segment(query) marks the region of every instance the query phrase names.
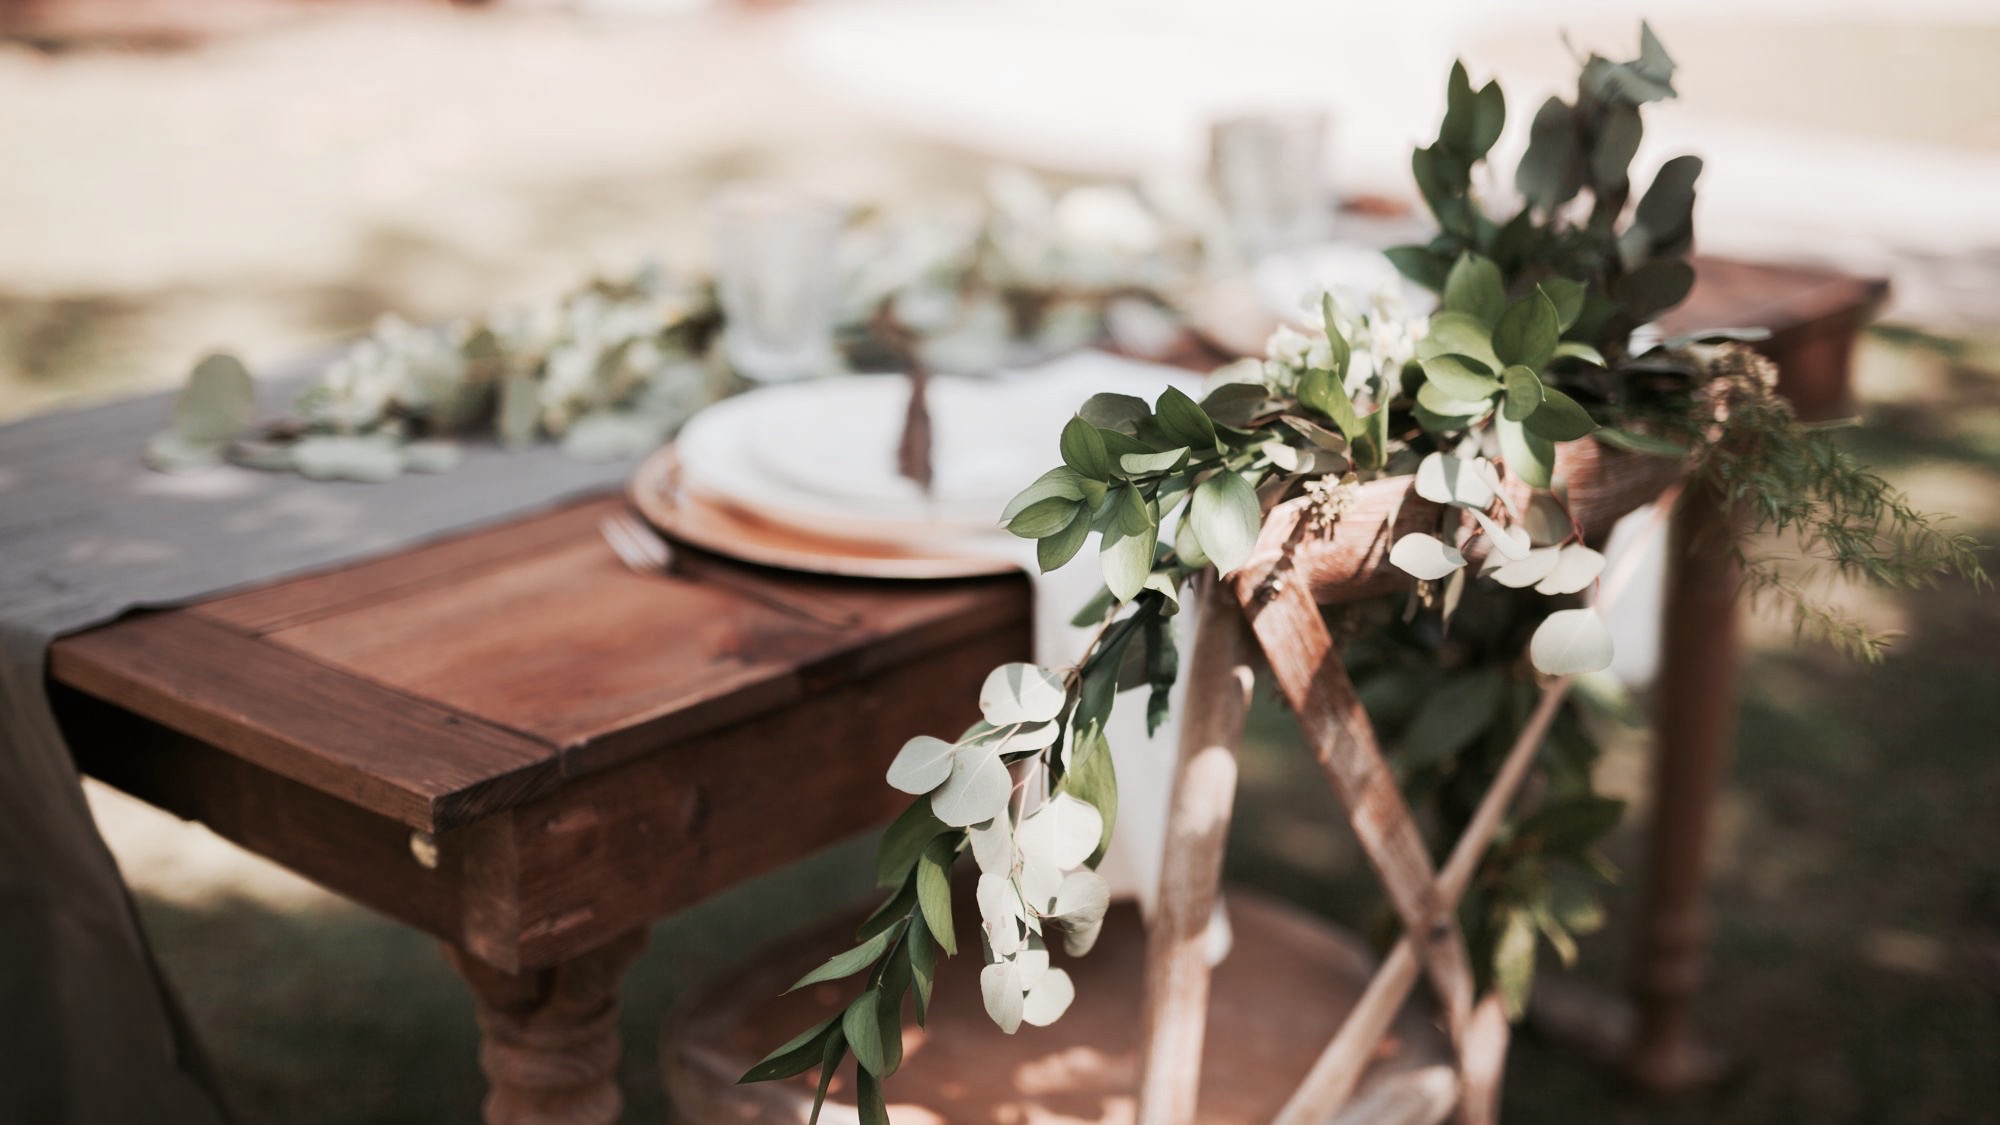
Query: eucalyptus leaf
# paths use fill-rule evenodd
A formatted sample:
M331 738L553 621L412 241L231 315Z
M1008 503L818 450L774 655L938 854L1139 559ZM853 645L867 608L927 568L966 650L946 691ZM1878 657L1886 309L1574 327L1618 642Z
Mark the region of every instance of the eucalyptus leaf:
M1487 535L1491 550L1510 561L1520 561L1527 557L1531 549L1529 537L1525 530L1501 526L1483 511L1472 508L1469 513Z
M1065 791L1096 808L1103 823L1097 845L1084 862L1093 868L1101 859L1112 835L1118 810L1118 790L1114 763L1109 749L1100 730L1094 726L1073 737L1068 768L1062 783Z
M983 873L976 883L975 896L989 947L996 957L1009 957L1021 947L1024 941L1021 930L1023 915L1019 894L1010 878Z
M1563 341L1557 345L1554 358L1571 358L1600 367L1608 367L1606 359L1594 346L1578 341Z
M1628 168L1639 147L1643 129L1638 108L1633 104L1621 101L1603 105L1599 113L1594 149L1591 156L1591 179L1601 194L1625 191L1628 183Z
M906 793L920 795L928 793L944 782L950 774L955 745L932 736L919 735L907 741L889 767L886 778L891 786Z
M979 706L985 721L997 727L1020 723L1037 723L1050 721L1058 716L1068 698L1063 674L1030 663L1014 662L996 667L986 678L980 691Z
M1554 571L1561 558L1561 549L1553 546L1534 547L1523 558L1508 560L1498 554L1489 557L1489 563L1494 564L1488 575L1502 585L1511 588L1524 588L1536 585Z
M1612 295L1636 322L1645 323L1678 304L1688 295L1694 285L1694 271L1687 262L1677 259L1656 259L1645 263L1612 284Z
M1012 821L1006 814L967 828L967 837L978 869L984 873L1007 878L1011 873L1015 857Z
M400 476L405 465L398 443L388 437L326 435L303 438L291 447L292 462L301 475L316 480L345 480L370 483L380 483Z
M1452 397L1434 382L1427 381L1419 386L1416 397L1417 403L1425 409L1442 418L1460 420L1460 425L1453 428L1462 428L1464 424L1485 414L1490 408L1490 401L1486 399L1463 400Z
M1601 574L1606 564L1604 556L1596 550L1581 544L1570 544L1561 548L1559 560L1547 575L1534 586L1538 593L1551 596L1577 593L1589 587Z
M1582 184L1581 162L1571 107L1559 98L1551 97L1539 108L1531 125L1529 145L1517 168L1515 182L1517 190L1534 206L1545 212L1552 211L1574 196Z
M1469 155L1477 158L1486 155L1499 138L1504 128L1506 114L1504 96L1497 81L1490 81L1475 94L1473 125L1468 139Z
M1427 533L1413 532L1400 538L1391 550L1390 561L1394 566L1419 579L1429 581L1442 578L1464 566L1466 561L1459 551Z
M1417 285L1434 292L1442 291L1452 261L1421 246L1406 245L1390 247L1383 254L1401 274Z
M1062 871L1079 866L1096 850L1103 827L1103 819L1097 809L1067 792L1060 792L1023 820L1016 834L1016 845L1023 854L1033 854L1046 859Z
M1602 620L1592 608L1558 610L1542 622L1530 641L1530 658L1535 668L1549 675L1578 675L1602 670L1610 665L1613 653L1612 637Z
M931 807L939 820L949 827L964 827L987 820L1004 812L1012 790L1011 777L1001 760L997 744L978 743L961 747L953 757L951 773L945 783L931 794Z
M249 427L254 411L255 381L240 360L229 354L212 354L201 360L193 369L173 408L173 431L191 445L220 445L235 438Z
M1701 159L1690 154L1669 159L1660 169L1635 209L1633 227L1645 231L1644 256L1676 257L1687 252L1692 242L1693 212L1696 196L1695 186L1703 167Z
M1029 989L1024 999L1022 1013L1023 1022L1039 1027L1052 1025L1067 1011L1075 996L1074 985L1068 973L1061 969L1048 969Z
M1088 954L1100 934L1110 901L1109 884L1095 872L1087 869L1080 869L1067 875L1055 895L1051 910L1051 919L1063 931L1065 952L1072 956L1082 956Z
M1262 523L1262 511L1254 489L1239 475L1225 469L1214 474L1195 488L1189 512L1195 534L1208 557L1223 576L1233 572L1250 558Z
M980 972L981 991L986 1011L995 1024L1004 1032L1011 1035L1018 1030L1024 1016L1024 992L1020 986L1018 968L1009 960L987 965Z
M1463 460L1450 454L1433 453L1426 456L1419 464L1415 474L1414 489L1420 497L1434 502L1484 510L1494 502L1495 494L1484 474L1480 472L1473 461Z

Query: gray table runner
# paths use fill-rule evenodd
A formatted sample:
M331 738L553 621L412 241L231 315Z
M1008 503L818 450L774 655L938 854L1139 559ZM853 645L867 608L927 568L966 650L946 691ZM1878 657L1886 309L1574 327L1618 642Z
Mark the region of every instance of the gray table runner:
M138 459L146 438L167 425L172 399L162 395L39 417L0 427L0 835L0 1122L217 1122L227 1118L200 1054L154 964L117 868L95 828L49 703L44 676L48 646L56 637L109 621L129 609L191 601L228 589L382 553L619 484L632 465L581 464L547 447L517 454L473 447L461 466L443 475L409 475L387 484L325 483L228 467L169 477L144 468ZM261 403L288 403L304 376L298 373L259 382Z

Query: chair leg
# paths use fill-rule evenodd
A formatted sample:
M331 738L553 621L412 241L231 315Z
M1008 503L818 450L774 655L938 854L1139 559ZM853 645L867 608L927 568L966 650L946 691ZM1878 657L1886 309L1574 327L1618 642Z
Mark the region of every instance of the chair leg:
M1244 728L1253 680L1252 646L1242 612L1224 584L1211 581L1204 586L1190 669L1188 691L1168 820L1159 894L1148 930L1137 1118L1140 1125L1186 1125L1195 1119L1210 981L1206 936L1218 892L1222 862L1237 783L1236 748Z

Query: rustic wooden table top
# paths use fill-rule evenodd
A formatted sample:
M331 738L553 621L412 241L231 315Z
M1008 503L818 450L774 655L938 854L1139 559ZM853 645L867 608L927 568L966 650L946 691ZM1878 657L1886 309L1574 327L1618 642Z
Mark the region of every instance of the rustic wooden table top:
M839 628L772 607L721 585L628 571L598 535L597 521L624 503L608 496L362 564L121 621L58 642L50 666L80 764L90 772L510 969L541 964L885 819L901 799L879 781L899 743L915 733L953 734L967 723L985 671L1029 653L1027 582L1019 577L901 584L746 570L757 583L853 619ZM621 894L638 907L605 905Z

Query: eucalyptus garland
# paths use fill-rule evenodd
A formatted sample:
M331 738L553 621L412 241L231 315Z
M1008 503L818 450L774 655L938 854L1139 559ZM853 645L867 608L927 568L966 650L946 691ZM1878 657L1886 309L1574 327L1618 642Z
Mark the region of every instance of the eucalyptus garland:
M1105 591L1076 618L1097 631L1070 668L1009 664L992 672L978 699L982 718L953 740L919 735L896 755L887 780L916 799L888 829L878 851L878 882L892 892L844 950L793 987L860 976L860 994L840 1013L780 1047L742 1077L757 1082L820 1069L815 1118L835 1070L852 1054L863 1121L886 1122L880 1082L899 1068L906 996L919 1023L928 1017L937 958L978 942L984 1008L1004 1031L1055 1021L1074 999L1074 983L1049 953L1085 954L1103 925L1109 890L1096 872L1117 818L1117 785L1104 729L1123 689L1145 687L1149 727L1163 722L1178 667L1171 622L1191 576L1226 576L1247 561L1271 506L1301 495L1313 497L1308 535L1332 531L1357 486L1385 477L1413 477L1413 492L1444 507L1436 530L1404 535L1389 560L1417 581L1415 600L1374 599L1335 610L1349 670L1412 800L1447 847L1487 786L1538 693L1538 676L1596 672L1611 661L1610 634L1578 597L1596 583L1605 563L1571 515L1555 473L1557 447L1581 439L1686 461L1695 481L1753 509L1748 529L1789 529L1846 575L1906 585L1953 573L1984 582L1973 542L1949 533L1789 414L1747 352L1721 332L1635 347L1635 333L1687 295L1697 159L1670 160L1630 207L1642 105L1673 96L1673 61L1645 26L1636 60L1586 59L1574 102L1551 97L1535 114L1511 216L1496 220L1474 186L1507 115L1497 83L1474 89L1462 64L1452 68L1439 138L1414 154L1413 174L1441 229L1431 242L1388 252L1399 270L1440 297L1429 317L1410 318L1389 295L1350 309L1329 293L1272 339L1267 357L1218 370L1199 401L1171 388L1150 403L1124 394L1094 395L1060 431L1060 463L1013 498L1001 516L1009 532L1034 540L1043 571L1070 563L1094 537ZM1610 875L1593 845L1619 821L1623 805L1593 791L1594 743L1572 707L1557 716L1530 800L1496 839L1460 911L1479 974L1520 1014L1543 941L1567 962L1602 914L1582 880ZM952 867L966 851L977 871L978 927L962 935L949 908ZM1464 548L1484 538L1485 560L1473 575Z

